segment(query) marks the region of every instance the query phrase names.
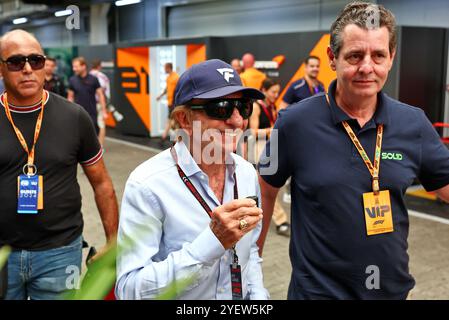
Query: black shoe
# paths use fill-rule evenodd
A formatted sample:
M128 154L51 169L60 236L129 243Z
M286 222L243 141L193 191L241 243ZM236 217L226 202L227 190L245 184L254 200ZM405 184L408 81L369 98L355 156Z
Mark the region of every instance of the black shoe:
M286 222L278 226L276 226L276 231L278 235L289 236L290 234L290 224Z

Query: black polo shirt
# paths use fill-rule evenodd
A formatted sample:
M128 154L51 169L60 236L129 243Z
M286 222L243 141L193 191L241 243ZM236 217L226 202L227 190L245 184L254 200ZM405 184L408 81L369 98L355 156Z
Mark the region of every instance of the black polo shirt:
M291 104L295 103L312 96L315 94L326 91L325 90L323 85L320 81L318 87L310 88L305 78L301 78L290 85L282 99L285 103Z
M293 269L288 295L289 299L404 299L415 284L408 267L407 240L409 228L408 213L404 203L404 193L417 176L428 191L438 189L449 184L449 150L441 143L438 135L422 110L394 100L382 93L378 93L378 106L373 118L361 128L356 120L351 118L336 105L334 98L336 81L329 86L330 107L324 94L316 95L281 111L274 128L278 130L278 152L273 154L273 159L262 156L260 160L259 171L266 182L275 187L282 187L288 177L292 177L292 194L290 255ZM371 175L341 123L344 119L348 121L372 161L374 157L377 124L384 124L382 155L380 166L380 188L390 190L394 229L392 233L367 236L365 223L362 194L372 191ZM371 266L375 266L379 269L380 289L368 289L366 285L367 278L372 275ZM278 169L273 175L264 174L263 169L277 163ZM266 145L269 150L273 140Z
M89 114L96 128L98 127L97 120L96 95L96 90L101 87L97 77L87 73L86 77L83 78L77 75L72 76L69 80L69 87L74 93L75 98L75 102L83 107Z

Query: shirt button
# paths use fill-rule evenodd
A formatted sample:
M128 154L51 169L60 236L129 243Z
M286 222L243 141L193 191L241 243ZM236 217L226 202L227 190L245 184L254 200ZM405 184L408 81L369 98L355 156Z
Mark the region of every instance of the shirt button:
M225 289L224 288L220 288L219 291L220 293L224 293L225 291Z

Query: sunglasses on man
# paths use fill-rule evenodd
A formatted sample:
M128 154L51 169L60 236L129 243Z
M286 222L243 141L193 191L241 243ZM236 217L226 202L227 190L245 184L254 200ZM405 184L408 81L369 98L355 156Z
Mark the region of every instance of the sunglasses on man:
M221 120L225 120L229 119L232 115L235 107L239 112L243 119L248 119L252 113L253 109L253 100L246 98L241 98L237 99L217 99L208 101L203 104L196 105L190 105L191 110L204 110L207 116L214 119Z
M27 61L33 70L39 70L45 67L46 56L38 54L31 54L27 56L21 55L14 55L7 58L6 60L0 59L2 62L6 64L8 71L22 71Z

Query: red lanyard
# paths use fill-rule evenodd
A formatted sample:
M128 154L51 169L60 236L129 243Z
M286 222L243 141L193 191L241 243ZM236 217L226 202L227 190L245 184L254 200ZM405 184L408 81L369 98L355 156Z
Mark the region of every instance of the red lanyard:
M273 115L272 108L270 105L269 107L264 103L265 102L261 100L260 99L259 104L262 108L262 109L268 118L270 123L270 127L273 127L276 119L275 118Z
M233 258L233 262L230 266L231 276L231 288L233 300L241 300L242 298L241 268L239 264L239 261L236 250L235 245L232 248ZM209 216L211 218L212 211L206 202L178 164L178 158L174 146L170 150L172 156L176 164L179 176L183 182L200 204ZM234 187L234 199L238 199L237 179L234 171L233 177L235 182Z
M172 156L176 164L178 173L181 179L186 186L199 203L210 217L211 217L212 211L211 209L204 199L200 194L193 184L181 168L178 163L178 158L175 150L173 146L170 150ZM234 187L234 199L238 199L238 194L237 181L235 173L234 173L233 177L235 182Z

